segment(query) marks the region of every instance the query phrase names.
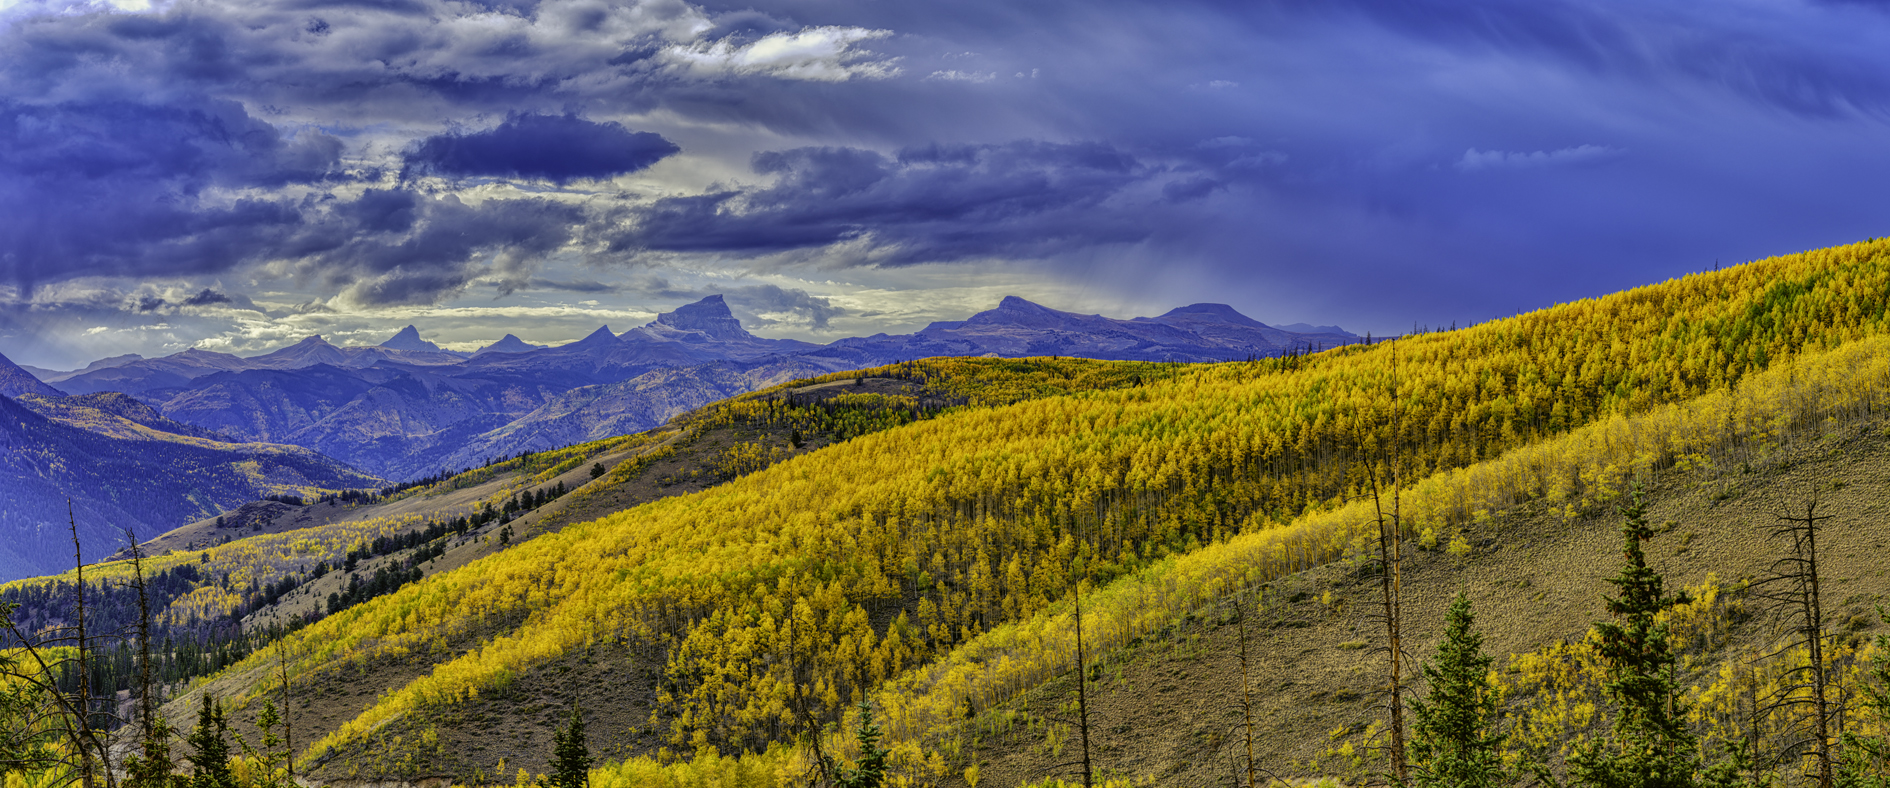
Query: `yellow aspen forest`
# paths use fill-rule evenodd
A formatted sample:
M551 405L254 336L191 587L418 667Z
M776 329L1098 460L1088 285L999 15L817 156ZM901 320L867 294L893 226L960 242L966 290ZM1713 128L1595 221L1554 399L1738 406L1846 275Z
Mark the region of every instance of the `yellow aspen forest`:
M1170 615L1248 578L1326 563L1351 551L1367 458L1384 448L1409 470L1410 527L1448 533L1455 523L1521 498L1545 497L1575 508L1607 500L1636 469L1666 463L1719 461L1789 435L1792 419L1877 408L1883 377L1857 373L1860 360L1882 359L1887 243L1879 241L1758 262L1453 331L1287 359L1141 370L1123 386L984 407L963 407L788 460L700 493L656 502L540 538L322 621L287 639L299 671L333 670L413 653L515 620L393 692L304 751L305 760L368 743L389 720L489 693L556 655L603 640L639 643L664 664L662 704L651 716L679 751L753 752L794 736L798 706L830 720L880 686L927 687L884 699L889 728L908 741L924 741L966 698L999 699L1049 672L1058 649L1028 640L1079 580L1099 584L1098 624ZM1043 360L916 362L867 375L931 375L933 369L987 366L1078 370L1108 363ZM979 659L981 682L953 672L954 656L987 647L1006 655ZM1238 554L1240 570L1224 576L1205 567L1212 557ZM1128 637L1137 628L1124 622L1109 637ZM1174 574L1188 583L1137 579Z

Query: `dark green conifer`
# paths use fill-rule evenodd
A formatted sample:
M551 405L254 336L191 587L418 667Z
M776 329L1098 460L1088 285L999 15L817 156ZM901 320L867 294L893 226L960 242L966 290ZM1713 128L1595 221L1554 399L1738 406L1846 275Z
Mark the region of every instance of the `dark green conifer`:
M1500 750L1505 737L1494 730L1499 720L1498 696L1487 675L1492 659L1481 651L1482 635L1473 629L1475 617L1467 596L1460 592L1447 612L1445 638L1438 650L1435 664L1426 663L1422 670L1430 688L1427 696L1411 703L1415 718L1412 745L1414 784L1422 788L1479 788L1514 784L1515 777L1504 769Z
M834 781L839 788L880 788L884 783L889 750L880 746L882 731L874 719L870 705L862 701L858 707L860 719L856 734L861 752L861 759L855 768L838 770Z
M555 788L589 788L588 776L592 761L587 748L581 710L579 706L574 702L570 719L566 727L554 732L554 749L551 774L548 783Z
M193 769L188 788L238 788L238 783L231 769L229 744L226 738L228 727L220 702L216 701L206 692L203 696L197 724L185 741L193 751L186 757Z
M1667 626L1656 619L1658 612L1687 600L1682 596L1666 596L1663 591L1661 574L1648 567L1641 544L1653 535L1645 521L1643 495L1637 485L1630 503L1622 508L1625 562L1618 576L1607 580L1619 590L1619 597L1606 599L1606 607L1613 620L1595 624L1601 638L1597 651L1607 671L1605 690L1615 706L1616 716L1610 734L1578 750L1570 760L1571 772L1579 784L1610 788L1692 788L1701 784L1702 765L1698 743L1685 723L1685 715L1677 697L1674 656L1669 645Z

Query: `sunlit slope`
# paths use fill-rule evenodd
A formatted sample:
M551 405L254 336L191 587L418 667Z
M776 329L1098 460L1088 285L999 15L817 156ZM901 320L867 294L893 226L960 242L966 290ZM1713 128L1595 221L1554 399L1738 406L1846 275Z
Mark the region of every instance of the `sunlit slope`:
M1885 241L1759 262L1451 332L1402 340L1394 346L1356 347L1301 359L1180 369L1136 387L961 411L844 443L696 495L662 501L542 538L317 624L294 638L302 670L415 651L478 620L522 619L524 623L395 691L314 748L341 747L407 710L466 699L576 645L619 636L667 649L667 695L658 715L681 744L755 747L783 728L790 686L810 687L819 713L830 716L858 692L976 633L1029 614L1065 594L1074 574L1105 581L1169 555L1334 504L1358 491L1361 440L1402 430L1392 447L1410 478L1471 463L1596 420L1719 388L1801 352L1881 333L1885 322ZM795 683L749 668L785 658L804 667Z
M1462 528L1492 531L1488 516L1527 501L1561 522L1597 517L1610 534L1612 509L1634 482L1674 476L1699 486L1739 478L1803 456L1825 436L1880 422L1890 398L1890 336L1879 335L1806 355L1748 378L1732 388L1657 407L1635 416L1617 415L1477 464L1436 474L1407 486L1401 500L1408 532L1420 544L1469 556L1469 544L1451 542ZM1376 525L1371 500L1363 499L1299 518L1286 526L1248 533L1141 569L1094 592L1085 602L1085 629L1095 649L1115 648L1160 631L1201 606L1240 587L1262 583L1373 549ZM873 699L883 711L889 738L905 743L907 762L915 762L919 745L958 735L964 708L985 709L1069 669L1075 631L1068 601L974 638L942 657L883 686ZM1711 529L1714 523L1689 523L1689 529Z

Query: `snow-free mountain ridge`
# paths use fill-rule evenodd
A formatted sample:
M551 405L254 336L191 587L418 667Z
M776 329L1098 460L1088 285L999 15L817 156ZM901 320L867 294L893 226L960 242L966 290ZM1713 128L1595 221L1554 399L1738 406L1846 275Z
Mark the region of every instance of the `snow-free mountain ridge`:
M715 400L800 377L936 356L1058 356L1126 360L1197 362L1237 360L1333 347L1359 340L1347 333L1292 333L1252 319L1223 304L1193 304L1153 317L1122 319L1058 311L1014 296L962 321L938 321L913 334L848 338L825 345L755 336L742 327L721 295L678 307L620 335L604 325L575 342L553 347L534 347L511 335L469 356L440 350L411 325L377 347L337 347L318 335L250 359L195 349L157 359L139 359L70 375L53 385L68 394L116 391L134 394L171 419L238 438L308 447L374 473L398 479L478 464L488 459L638 431Z

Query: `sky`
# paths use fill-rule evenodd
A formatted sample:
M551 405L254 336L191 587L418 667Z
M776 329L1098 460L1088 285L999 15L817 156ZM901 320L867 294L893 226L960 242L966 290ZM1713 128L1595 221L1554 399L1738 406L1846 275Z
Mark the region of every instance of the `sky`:
M1879 0L1250 0L1241 2L770 0L743 2L552 0L121 0L118 4L0 0L0 355L59 370L120 353L163 355L194 347L252 355L319 333L338 344L377 344L410 322L443 346L471 350L511 333L540 344L576 340L604 323L621 332L679 305L719 292L755 334L821 342L963 318L1013 294L1059 309L1129 318L1196 302L1226 303L1265 323L1338 324L1361 335L1476 322L1730 264L1890 234L1890 4Z

